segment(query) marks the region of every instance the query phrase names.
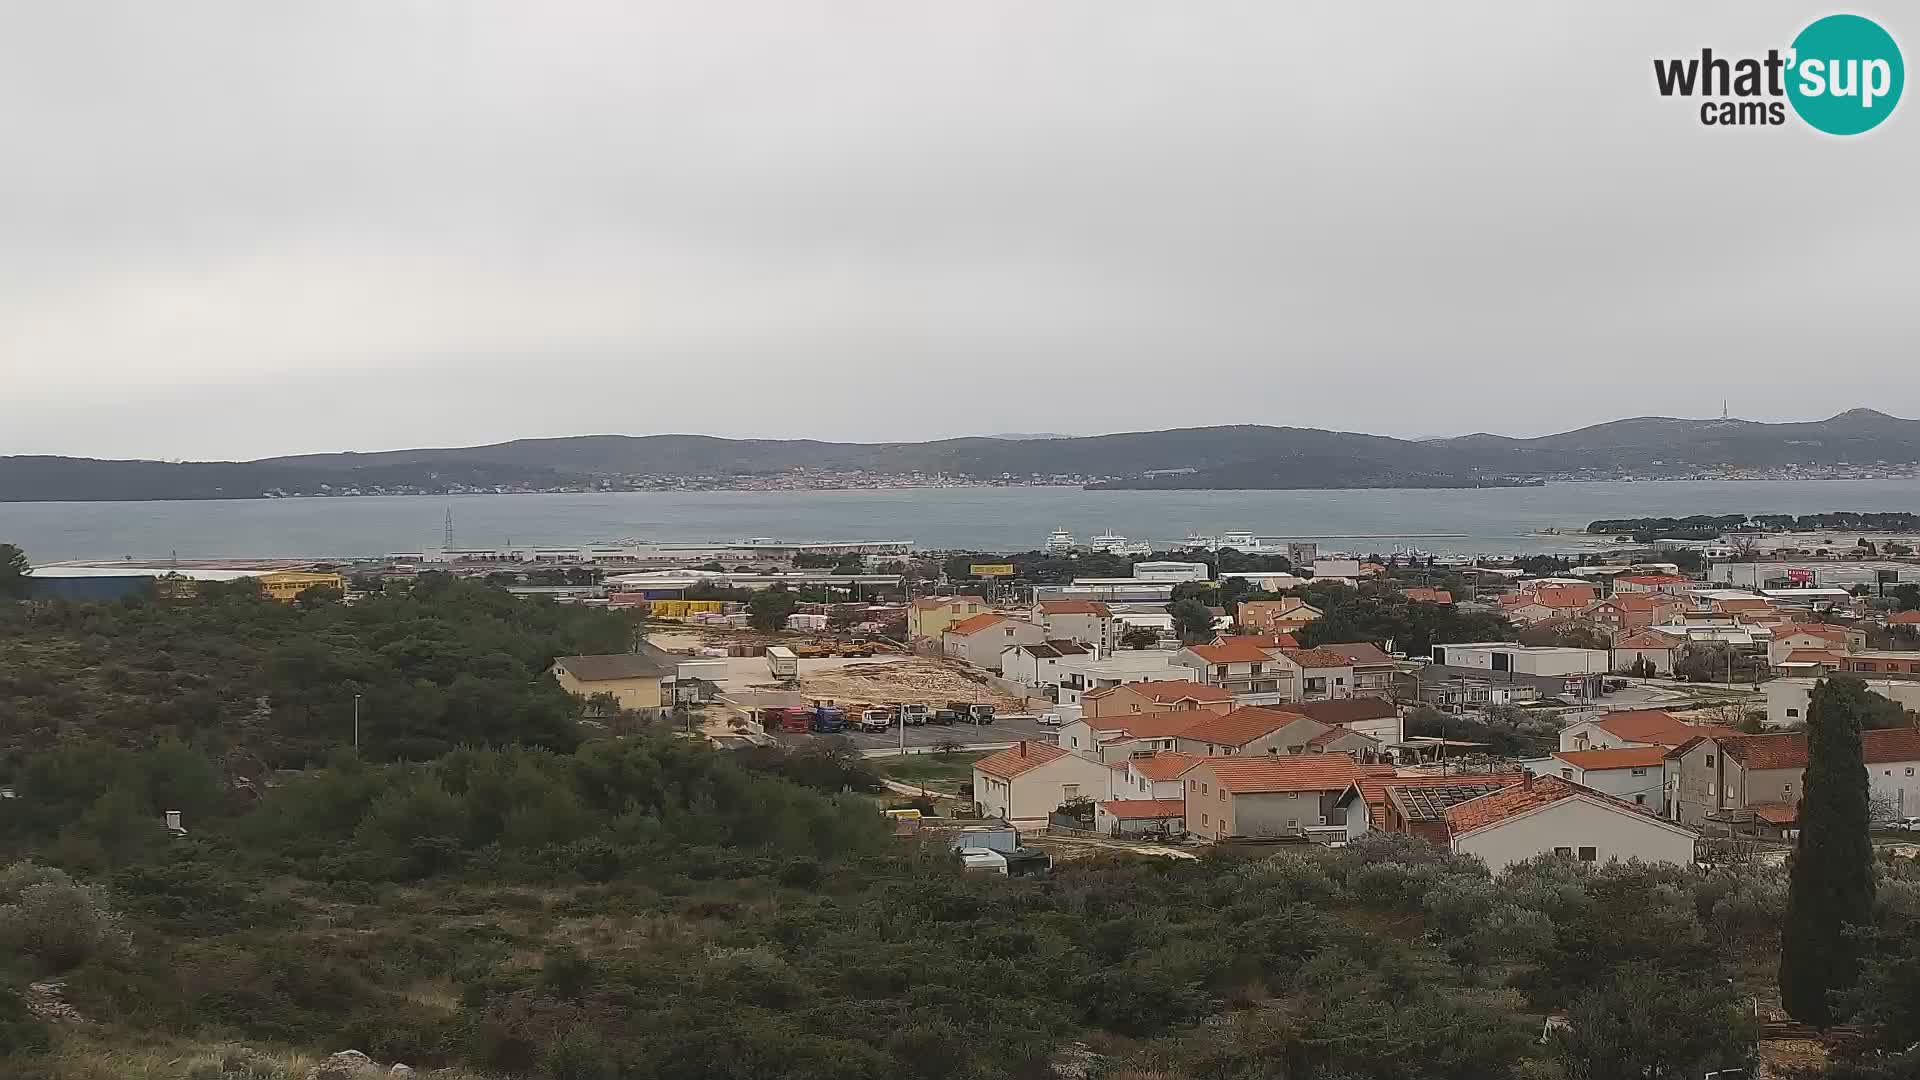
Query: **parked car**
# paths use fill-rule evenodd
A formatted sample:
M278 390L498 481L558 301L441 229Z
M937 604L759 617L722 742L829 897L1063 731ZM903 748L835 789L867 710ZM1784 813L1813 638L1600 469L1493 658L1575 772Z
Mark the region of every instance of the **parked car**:
M1902 831L1920 832L1920 817L1905 817L1891 823L1891 828Z
M1052 726L1056 727L1061 726L1062 722L1061 715L1055 711L1050 710L1041 714L1037 718L1037 723L1042 726Z

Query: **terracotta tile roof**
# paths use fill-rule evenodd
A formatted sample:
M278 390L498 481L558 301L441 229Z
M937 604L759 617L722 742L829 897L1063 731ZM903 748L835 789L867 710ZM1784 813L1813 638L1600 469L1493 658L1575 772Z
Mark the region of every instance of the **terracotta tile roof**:
M1351 663L1358 665L1389 665L1395 663L1394 659L1371 642L1358 642L1354 643L1329 643L1316 647L1318 651L1331 652L1341 656Z
M1684 643L1683 639L1647 628L1644 628L1614 641L1612 646L1616 649L1668 649L1680 647Z
M1185 803L1183 799L1159 799L1155 800L1113 800L1104 802L1100 805L1110 816L1124 820L1183 818L1185 813Z
M1449 832L1456 836L1490 826L1519 815L1567 799L1583 796L1629 813L1637 814L1668 828L1680 828L1662 821L1647 807L1631 804L1607 794L1556 776L1544 776L1502 789L1492 794L1459 803L1445 810Z
M1775 627L1775 638L1799 634L1819 637L1831 640L1845 640L1849 633L1848 627L1824 623L1786 623Z
M1212 644L1217 645L1229 645L1250 644L1261 649L1291 649L1299 647L1298 641L1290 634L1284 633L1265 635L1219 635Z
M1122 731L1127 737L1145 739L1159 739L1180 736L1201 720L1216 716L1211 712L1185 710L1172 712L1144 713L1111 717L1098 717L1087 721L1096 731Z
M1797 822L1797 804L1774 802L1748 804L1746 808L1762 820L1777 826L1791 826Z
M1150 680L1126 685L1130 689L1157 703L1166 703L1190 699L1200 702L1218 702L1231 700L1231 692L1225 689L1186 680ZM1094 692L1104 694L1119 687L1113 687ZM1095 696L1091 693L1085 696Z
M1343 752L1322 755L1269 757L1263 756L1212 758L1203 762L1201 767L1211 769L1219 786L1234 794L1250 794L1307 791L1343 791L1366 774Z
M1287 704L1273 707L1277 710L1305 715L1321 723L1336 726L1346 725L1363 721L1389 718L1397 715L1397 708L1392 701L1375 697L1356 697L1345 699Z
M1162 751L1149 755L1131 758L1125 764L1145 778L1154 781L1163 781L1176 779L1194 765L1206 759L1198 755L1169 751Z
M1805 768L1808 752L1805 732L1741 735L1721 738L1718 742L1726 756L1753 770ZM1920 728L1897 728L1862 731L1863 760L1868 764L1920 761Z
M1678 606L1678 599L1662 594L1656 594L1628 592L1616 594L1602 602L1624 611L1656 611L1662 608Z
M1254 663L1265 662L1272 658L1260 648L1244 641L1231 644L1190 646L1188 650L1208 664Z
M1616 582L1628 582L1636 584L1650 586L1688 583L1689 579L1681 576L1660 574L1648 575L1629 576L1618 578Z
M1560 778L1550 776L1537 778L1446 808L1446 818L1450 832L1463 833L1490 825L1524 812L1552 804L1589 789Z
M1584 607L1594 602L1597 596L1596 591L1590 588L1564 587L1538 589L1531 594L1533 601L1547 607L1567 609Z
M1889 614L1886 621L1891 625L1913 625L1920 624L1920 610L1894 612Z
M980 613L949 626L946 633L968 636L1007 621L1003 616L993 613Z
M1347 728L1335 726L1319 733L1310 738L1306 745L1314 747L1323 747L1331 743L1350 737L1364 740L1365 744L1377 746L1377 741L1367 734Z
M1404 588L1403 594L1408 601L1444 604L1452 604L1454 600L1450 591L1423 587Z
M1043 615L1094 615L1102 617L1111 617L1111 610L1106 604L1094 601L1066 599L1040 601L1037 606Z
M1712 608L1725 613L1738 613L1769 612L1774 610L1772 603L1764 598L1732 598L1712 601Z
M1661 766L1666 753L1666 747L1658 745L1640 747L1556 752L1553 757L1584 770L1603 770L1625 768L1641 768Z
M1477 797L1504 786L1521 782L1522 774L1514 772L1470 775L1422 775L1402 776L1389 773L1384 775L1362 775L1340 801L1343 806L1355 794L1367 805L1372 827L1382 829L1386 826L1385 810L1388 803L1390 789L1401 788L1474 789L1468 797Z
M1288 725L1300 722L1304 718L1298 714L1257 707L1242 707L1224 715L1200 714L1197 721L1180 733L1180 737L1226 746L1238 747Z
M1674 747L1696 736L1715 736L1735 733L1730 728L1709 725L1689 725L1667 712L1659 710L1624 710L1605 714L1595 721L1596 725L1623 740L1637 743Z
M1067 756L1069 752L1055 744L1041 742L1023 741L1013 747L999 751L974 763L974 770L1002 779L1012 779L1041 766Z
M1311 648L1287 651L1286 655L1302 668L1331 668L1352 666L1352 661L1341 653L1328 648Z
M1840 665L1843 659L1840 653L1830 650L1803 648L1795 648L1790 651L1781 663L1814 663Z

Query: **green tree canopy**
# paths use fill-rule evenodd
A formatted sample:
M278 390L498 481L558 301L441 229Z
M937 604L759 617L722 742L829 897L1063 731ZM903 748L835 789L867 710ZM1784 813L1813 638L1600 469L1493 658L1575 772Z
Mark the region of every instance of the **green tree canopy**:
M778 583L768 588L755 592L747 602L750 625L757 630L770 632L784 628L789 617L797 606L797 598L789 591L784 583Z
M1184 644L1198 644L1211 640L1214 634L1212 613L1205 604L1198 600L1189 598L1180 600L1170 605L1167 610L1173 617L1175 631Z
M1869 785L1861 742L1862 718L1872 708L1866 683L1854 677L1837 676L1821 680L1811 696L1807 724L1808 756L1799 811L1800 834L1794 852L1779 971L1782 1004L1794 1018L1825 1028L1835 1020L1833 995L1852 989L1860 968L1860 930L1872 926L1875 885L1869 829Z
M0 544L0 599L20 599L25 597L29 588L30 565L23 550L12 544Z

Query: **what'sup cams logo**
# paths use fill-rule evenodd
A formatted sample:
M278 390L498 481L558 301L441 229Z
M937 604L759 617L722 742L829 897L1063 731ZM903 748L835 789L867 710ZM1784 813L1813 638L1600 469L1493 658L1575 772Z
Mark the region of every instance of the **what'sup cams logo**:
M1904 83L1904 68L1900 51L1892 36L1870 18L1838 13L1818 20L1803 29L1785 52L1771 48L1764 57L1728 59L1704 47L1698 57L1653 60L1656 87L1662 97L1702 98L1698 118L1706 126L1784 125L1789 104L1802 121L1829 135L1856 135L1874 128L1890 115L1900 99Z

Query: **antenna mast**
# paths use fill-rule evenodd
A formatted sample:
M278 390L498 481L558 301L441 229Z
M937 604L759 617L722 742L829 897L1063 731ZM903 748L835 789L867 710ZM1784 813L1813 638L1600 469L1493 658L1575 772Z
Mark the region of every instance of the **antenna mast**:
M452 548L454 541L454 529L452 512L450 506L445 514L443 546L448 549Z

